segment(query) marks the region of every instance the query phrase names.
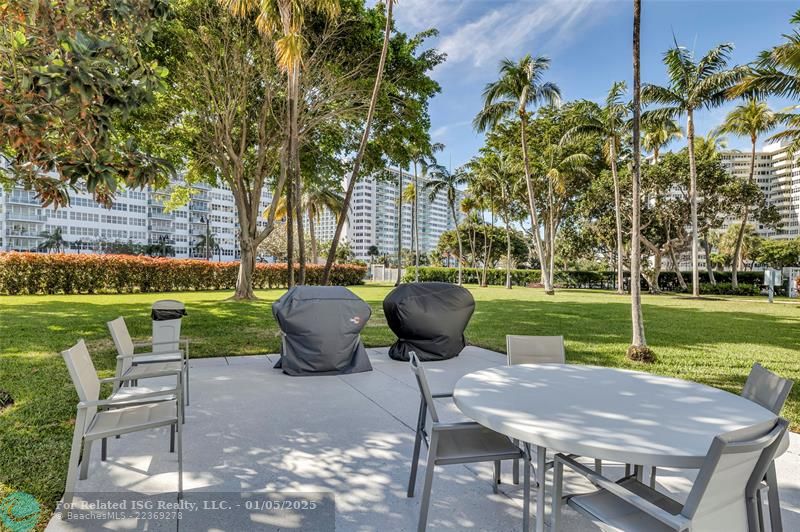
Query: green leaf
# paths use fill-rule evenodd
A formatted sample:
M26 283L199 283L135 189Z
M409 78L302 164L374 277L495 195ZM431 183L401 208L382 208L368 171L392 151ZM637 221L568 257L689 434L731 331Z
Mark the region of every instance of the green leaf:
M20 48L26 45L27 41L26 35L22 31L18 30L14 32L14 48Z

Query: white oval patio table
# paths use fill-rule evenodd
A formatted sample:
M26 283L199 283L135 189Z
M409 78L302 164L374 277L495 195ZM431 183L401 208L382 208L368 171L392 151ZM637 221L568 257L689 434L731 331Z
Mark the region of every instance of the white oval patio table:
M465 375L457 383L454 390L454 402L465 415L495 431L536 446L537 478L540 484L537 490L536 530L544 531L545 497L545 458L547 449L598 459L639 465L697 469L702 465L713 438L719 434L775 418L775 414L742 397L702 384L635 371L582 365L543 364L494 367Z

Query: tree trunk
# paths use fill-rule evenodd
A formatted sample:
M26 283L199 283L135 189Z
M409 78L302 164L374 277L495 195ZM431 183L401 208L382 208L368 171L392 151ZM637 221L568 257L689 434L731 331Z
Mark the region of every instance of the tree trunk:
M402 251L403 229L402 225L403 203L403 171L400 167L398 186L398 214L397 255L398 274L395 286L399 286L401 282L402 272Z
M693 297L699 297L700 293L699 288L699 248L698 215L697 176L694 141L694 130L693 109L687 110L687 134L690 169L690 191L689 189L691 212L691 219L692 241L691 245L692 261L692 291Z
M505 221L505 225L507 234L506 267L506 281L505 285L508 290L512 289L511 268L511 233L510 224L508 218L508 213L506 213Z
M734 251L732 262L732 267L731 284L734 291L738 288L738 271L741 260L741 252L749 214L749 205L745 205L743 211ZM751 160L749 178L748 183L752 184L754 179L755 163L756 147L757 137L751 137Z
M687 291L688 287L684 279L677 260L675 253L674 247L671 245L669 245L669 256L673 271L676 275L679 285L683 291Z
M528 205L532 223L532 231L538 257L540 262L545 292L548 295L553 295L554 291L552 287L549 283L549 277L546 272L547 268L547 263L543 251L539 233L539 226L536 202L534 189L530 171L530 166L527 145L526 129L527 123L527 115L523 108L520 112L521 124L521 141L528 199Z
M294 210L293 205L294 201L293 174L290 167L287 177L286 190L286 220L287 242L287 288L293 287L295 283L294 264L294 224L293 220L294 216Z
M640 133L641 119L641 104L640 93L641 89L640 66L641 0L633 0L633 107L632 148L633 157L632 180L632 218L630 284L632 328L632 342L627 354L629 358L637 360L652 360L652 354L646 343L640 293L641 249L641 223L640 219L641 199L640 183L641 161Z
M610 157L610 163L614 187L615 215L617 247L617 294L624 294L623 251L623 239L621 209L621 202L620 187L617 168L616 153L613 138L612 140L609 153Z
M313 213L309 212L309 233L311 249L312 260L314 265L318 264L318 249L315 231L315 222L314 218Z
M344 199L341 212L331 244L322 278L322 285L328 285L333 262L351 201L366 146L368 142L373 118L380 90L390 37L392 25L392 13L394 0L387 0L386 7L386 18L384 38L378 68L370 102L364 130L356 156Z
M418 198L419 194L418 179L418 173L417 164L415 161L414 166L414 189L413 208L412 219L414 232L415 252L415 282L419 283L419 269L420 265L419 260L419 227Z
M647 281L650 293L656 295L661 293L659 282L660 275L662 268L662 260L663 254L661 250L654 249L656 250L652 250L654 257L653 264L654 262L653 270L648 273L643 270L642 276Z
M711 262L711 245L708 240L708 233L706 232L703 239L703 245L706 258L707 270L709 281L712 285L716 285L716 280L714 275L713 268Z
M253 239L248 237L240 238L240 265L233 299L240 300L249 300L256 299L253 288L253 280L256 264L256 255L257 247Z
M458 269L458 278L457 276L458 286L463 284L462 268L463 252L463 248L460 236L460 232L458 226L458 222L455 209L455 203L451 202L451 212L454 221L456 238L458 243L459 256L457 261Z
M548 215L549 229L549 251L548 258L549 262L548 266L549 282L550 286L554 288L554 272L555 260L556 238L555 209L555 199L554 197L552 184L549 179L549 211Z
M292 95L291 108L292 162L294 201L298 248L298 269L297 284L304 284L306 260L305 253L304 217L302 195L302 176L300 164L299 147L298 113L299 87L299 79L300 65L296 65L290 77L292 81L291 90Z

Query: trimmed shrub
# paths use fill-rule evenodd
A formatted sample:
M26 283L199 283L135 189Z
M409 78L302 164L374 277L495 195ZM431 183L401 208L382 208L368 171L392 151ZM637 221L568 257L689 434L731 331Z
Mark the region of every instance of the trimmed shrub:
M0 253L0 293L11 294L54 294L156 292L199 290L231 290L235 288L239 262L218 263L192 259L157 258L127 255L11 253ZM254 287L258 289L280 288L287 286L287 264L257 264L254 276ZM331 285L354 285L362 283L366 272L366 266L351 264L336 264L331 273ZM306 268L306 280L308 284L319 284L324 266L308 264Z
M436 267L419 267L419 282L445 282L456 283L458 279L458 268ZM528 270L514 269L512 273L512 284L517 285L526 285L530 283L539 282L541 275L539 270ZM505 285L506 271L499 269L489 269L487 273L487 284L492 285ZM462 268L462 279L464 283L473 284L478 284L482 273L478 268ZM415 278L415 268L412 267L404 270L403 282L413 282Z
M730 282L726 282L722 283L718 282L715 286L709 283L700 283L700 294L729 295L752 296L756 296L760 295L760 290L758 287L748 284L739 284L736 290L734 290Z

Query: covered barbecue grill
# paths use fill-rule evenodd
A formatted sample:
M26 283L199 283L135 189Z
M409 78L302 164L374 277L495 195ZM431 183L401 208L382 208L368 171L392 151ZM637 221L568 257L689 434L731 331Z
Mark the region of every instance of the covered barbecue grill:
M387 295L383 303L384 312L389 326L399 339L389 349L389 356L396 360L409 361L409 351L415 351L421 361L445 360L457 356L466 345L464 331L474 311L475 303L471 293L463 287L447 283L431 282L402 284Z
M281 358L274 367L283 369L284 373L294 376L311 375L331 375L371 371L372 367L360 336L371 314L371 306L344 287L310 286L295 286L272 305L273 314L282 332Z

